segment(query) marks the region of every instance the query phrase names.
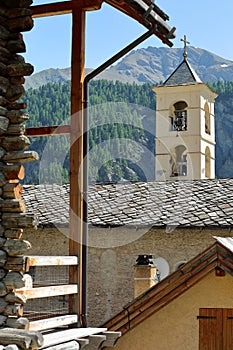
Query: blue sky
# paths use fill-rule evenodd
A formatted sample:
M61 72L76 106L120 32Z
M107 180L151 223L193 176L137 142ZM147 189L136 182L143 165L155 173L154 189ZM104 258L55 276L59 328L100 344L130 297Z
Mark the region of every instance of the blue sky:
M170 17L169 25L177 28L176 32L177 36L174 41L174 47L183 47L181 40L185 33L192 46L205 49L225 58L233 61L233 47L232 43L233 21L233 0L222 0L220 3L216 0L197 0L193 1L177 0L156 0L156 4L162 8ZM106 4L103 4L100 10L87 13L86 38L86 67L96 68L107 59L145 32L145 28L135 21ZM57 16L35 19L34 24L34 28L29 32L24 32L24 38L27 48L27 53L24 55L27 62L33 64L36 72L49 68L65 68L70 66L71 22L71 15ZM155 35L136 48L152 46L159 47L164 45ZM33 5L52 2L48 0L35 0Z

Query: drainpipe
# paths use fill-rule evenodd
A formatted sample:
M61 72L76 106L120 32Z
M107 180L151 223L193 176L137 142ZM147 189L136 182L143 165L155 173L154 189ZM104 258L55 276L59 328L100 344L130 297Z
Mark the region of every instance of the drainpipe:
M83 288L82 293L82 308L81 323L83 327L87 327L87 292L86 294L87 286L87 280L88 258L87 256L88 252L88 161L89 139L89 121L88 102L88 98L89 92L88 85L91 79L92 79L103 71L122 57L138 45L155 33L156 27L148 31L127 46L109 59L104 63L95 69L85 77L84 82L84 124L83 147L83 159L85 159L83 173L84 171L84 190L83 197L84 195L83 210L83 249L82 272L82 284Z

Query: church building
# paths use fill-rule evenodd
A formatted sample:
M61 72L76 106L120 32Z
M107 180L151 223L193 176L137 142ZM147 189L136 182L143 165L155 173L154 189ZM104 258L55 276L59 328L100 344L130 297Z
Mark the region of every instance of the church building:
M166 80L163 84L152 88L156 94L156 180L174 180L211 179L215 178L215 137L214 104L217 94L210 89L207 85L203 83L191 66L187 58L186 46L187 42L186 37L184 37L184 47L183 60L171 75Z
M109 319L122 310L122 306L134 301L135 279L141 283L149 276L134 276L134 269L138 256L151 256L156 267L156 271L151 278L158 283L158 288L165 286L163 280L170 281L168 276L181 276L184 288L189 285L183 278L199 278L199 259L189 262L201 253L213 269L216 263L212 259L218 258L219 251L209 254L209 248L214 242L213 236L224 238L232 236L233 224L233 179L215 179L215 153L214 104L217 94L201 81L187 60L186 45L186 37L183 61L163 84L154 88L157 98L156 131L156 165L157 181L89 185L88 225L89 229L88 248L88 324L94 327ZM24 185L23 197L27 207L27 215L35 215L38 219L38 230L24 229L24 238L32 243L31 256L41 254L63 256L68 255L69 243L69 184L59 185ZM233 290L233 278L217 277L212 270L212 279L204 279L197 292L193 289L186 294L189 303L182 301L182 307L195 306L191 301L194 294L198 304L194 312L186 311L171 302L171 309L183 312L184 320L187 324L186 316L191 314L191 332L194 327L197 336L199 308L233 308L233 302L226 302L225 288L230 284ZM57 283L67 283L60 271L42 270L38 267L29 271L34 285L43 286L50 274ZM207 290L213 290L216 279L219 283L219 294L224 302L214 296L213 303L208 304L208 293L204 294L205 300L201 306L199 302L199 293L204 285ZM154 317L149 331L161 338L161 322L154 323ZM59 309L66 311L68 298L58 298ZM29 301L26 306L31 313L36 306ZM172 333L171 340L178 334L169 323ZM153 350L158 338L150 338ZM173 320L177 323L181 318L175 312ZM198 336L191 346L196 349L198 345ZM123 312L126 320L129 320L126 307ZM162 316L170 320L170 315L162 312ZM135 311L140 314L141 303ZM184 349L183 342L180 348L177 344L176 349ZM160 298L156 303L156 307L162 302ZM46 310L53 309L53 305L49 305ZM45 306L45 297L40 304ZM141 348L150 348L139 343ZM177 289L171 295L171 301ZM179 334L183 337L182 328ZM188 341L193 338L191 333ZM159 331L153 333L153 328ZM163 340L167 339L165 332ZM140 315L137 319L141 322Z

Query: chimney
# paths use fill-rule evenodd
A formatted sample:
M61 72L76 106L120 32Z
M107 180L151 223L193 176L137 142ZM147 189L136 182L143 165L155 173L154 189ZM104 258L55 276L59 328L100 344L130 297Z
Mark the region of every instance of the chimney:
M134 266L134 296L135 298L156 284L155 278L156 272L156 268L152 260L152 255L139 255Z

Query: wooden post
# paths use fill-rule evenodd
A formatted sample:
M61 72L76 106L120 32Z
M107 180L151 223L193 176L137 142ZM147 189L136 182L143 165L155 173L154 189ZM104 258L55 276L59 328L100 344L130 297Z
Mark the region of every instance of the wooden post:
M83 163L82 165L83 157L83 93L85 49L85 11L78 8L73 10L72 37L72 47L71 90L71 107L70 130L70 139L71 143L70 154L70 226L69 249L69 254L78 256L79 261L79 265L70 267L70 283L78 283L78 295L70 296L69 303L69 313L83 314L82 305L82 253L83 231ZM79 323L81 323L81 318L79 318Z

